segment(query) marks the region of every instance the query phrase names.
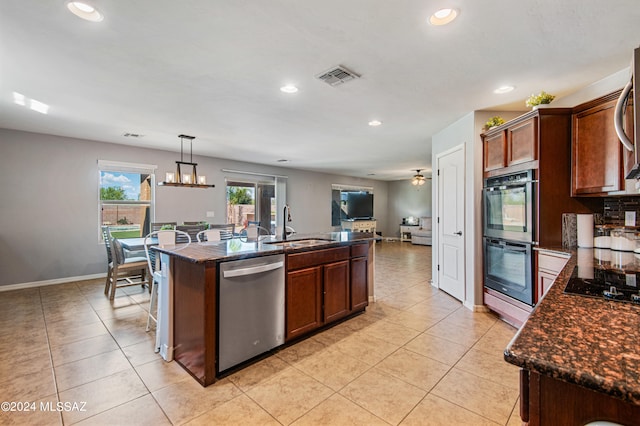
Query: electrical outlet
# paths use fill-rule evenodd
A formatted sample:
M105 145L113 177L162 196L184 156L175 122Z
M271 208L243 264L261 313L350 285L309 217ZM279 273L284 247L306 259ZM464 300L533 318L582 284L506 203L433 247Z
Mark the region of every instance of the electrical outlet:
M214 215L214 211L207 211L206 213L206 217L211 218L212 218L216 215Z
M636 226L636 212L634 211L625 211L625 226Z

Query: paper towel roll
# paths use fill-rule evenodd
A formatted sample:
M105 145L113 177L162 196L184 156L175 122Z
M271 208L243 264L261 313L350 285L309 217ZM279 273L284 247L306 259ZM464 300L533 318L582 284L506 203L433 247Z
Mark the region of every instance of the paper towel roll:
M593 237L594 225L593 214L577 214L577 243L578 247L589 248L593 247Z

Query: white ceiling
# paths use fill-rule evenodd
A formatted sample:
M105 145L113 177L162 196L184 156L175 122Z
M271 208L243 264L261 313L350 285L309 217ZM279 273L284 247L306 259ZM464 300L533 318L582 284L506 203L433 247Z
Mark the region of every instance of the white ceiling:
M375 173L374 179L391 180L410 177L414 168L430 169L431 136L471 111L493 109L524 110L524 100L530 93L545 90L561 97L629 66L632 49L640 45L640 1L636 0L395 0L178 0L92 0L105 15L103 23L85 22L67 11L64 0L0 0L0 127L175 151L179 151L178 133L195 135L194 154L362 177ZM361 78L333 88L313 76L339 64L361 74ZM444 6L459 8L459 18L447 27L433 27L426 23L430 14ZM12 91L51 105L48 116L12 103ZM504 83L517 86L511 94L497 95L491 91ZM301 91L290 96L278 88L288 83L296 84ZM126 131L146 135L135 140L122 136ZM379 128L366 125L373 118L384 122Z

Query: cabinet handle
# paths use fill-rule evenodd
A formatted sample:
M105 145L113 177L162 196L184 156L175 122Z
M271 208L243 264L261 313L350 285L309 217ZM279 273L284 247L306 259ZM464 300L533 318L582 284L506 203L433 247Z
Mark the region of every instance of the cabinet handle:
M455 232L454 234L460 236L462 236L462 231L457 231L459 232Z

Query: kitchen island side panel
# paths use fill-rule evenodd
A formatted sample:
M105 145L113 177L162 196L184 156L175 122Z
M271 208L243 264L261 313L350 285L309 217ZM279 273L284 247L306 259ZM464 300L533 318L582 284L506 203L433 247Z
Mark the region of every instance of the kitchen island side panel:
M215 381L216 327L216 266L215 262L196 263L173 257L174 268L174 356L176 361L205 387Z

